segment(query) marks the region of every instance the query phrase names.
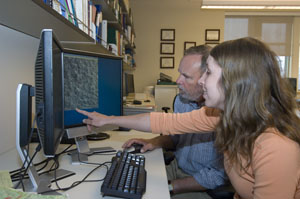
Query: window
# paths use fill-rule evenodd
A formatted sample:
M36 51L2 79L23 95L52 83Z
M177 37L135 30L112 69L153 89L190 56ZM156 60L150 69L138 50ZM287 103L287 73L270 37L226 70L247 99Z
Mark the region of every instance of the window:
M224 40L230 40L250 36L259 39L267 44L278 56L282 76L286 78L289 74L288 71L290 70L291 48L292 26L293 17L287 17L279 16L281 17L271 16L226 16L225 21L224 36Z

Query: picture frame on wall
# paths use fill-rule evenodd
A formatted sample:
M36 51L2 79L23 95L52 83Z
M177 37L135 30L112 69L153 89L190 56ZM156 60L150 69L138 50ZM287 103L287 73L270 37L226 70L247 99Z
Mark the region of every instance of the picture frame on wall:
M175 29L161 29L161 41L175 41Z
M206 42L205 44L213 48L214 47L220 43L214 42L215 43L211 42Z
M175 44L173 43L161 43L160 46L160 54L166 54L173 55L175 51Z
M205 32L205 41L220 41L220 29L206 29Z
M160 68L163 69L169 69L174 68L174 57L160 57Z
M185 41L187 42L184 42L184 51L185 51L191 47L195 47L196 46L196 42L189 41Z

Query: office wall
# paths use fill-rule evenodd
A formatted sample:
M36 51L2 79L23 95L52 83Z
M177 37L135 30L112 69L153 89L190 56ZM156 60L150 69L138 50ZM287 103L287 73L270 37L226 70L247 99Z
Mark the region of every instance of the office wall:
M156 81L159 77L159 73L162 72L173 77L174 82L177 79L179 62L183 55L184 43L186 41L193 41L197 42L197 45L205 43L205 29L221 29L221 40L223 40L224 20L224 11L214 10L204 11L200 9L200 5L197 1L167 0L131 0L130 3L132 9L134 24L136 35L135 42L137 47L135 57L137 67L134 73L135 77L135 88L136 92L143 92L145 87L151 85L155 85ZM160 57L164 55L160 55L160 29L167 28L175 29L175 69L160 69Z
M293 26L293 32L292 49L292 64L291 71L289 71L289 75L296 78L298 77L300 72L299 71L299 55L300 37L300 17L298 16L299 17L294 17ZM299 86L298 89L299 91ZM299 79L298 81L300 81Z
M23 83L34 84L34 64L39 41L38 39L32 37L0 25L0 61L1 59L0 86L1 97L0 110L0 154L10 149L15 148L16 120L16 91L18 83Z

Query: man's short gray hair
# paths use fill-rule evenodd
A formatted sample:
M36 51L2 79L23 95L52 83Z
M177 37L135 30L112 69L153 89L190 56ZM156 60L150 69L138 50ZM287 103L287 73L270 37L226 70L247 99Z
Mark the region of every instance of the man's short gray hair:
M193 55L202 55L201 64L201 72L204 72L206 69L206 61L209 55L210 51L213 48L207 45L199 45L197 46L191 47L186 50L185 49L184 56Z

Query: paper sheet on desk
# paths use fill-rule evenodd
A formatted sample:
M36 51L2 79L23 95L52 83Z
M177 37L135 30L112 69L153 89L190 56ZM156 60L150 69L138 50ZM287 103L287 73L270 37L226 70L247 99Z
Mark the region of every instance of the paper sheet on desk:
M1 187L0 185L0 199L67 199L68 197L64 195L43 195L32 193L24 192L14 189L6 187Z
M3 187L11 187L13 186L12 181L10 176L9 171L6 171L2 170L4 171L0 171L0 186Z

